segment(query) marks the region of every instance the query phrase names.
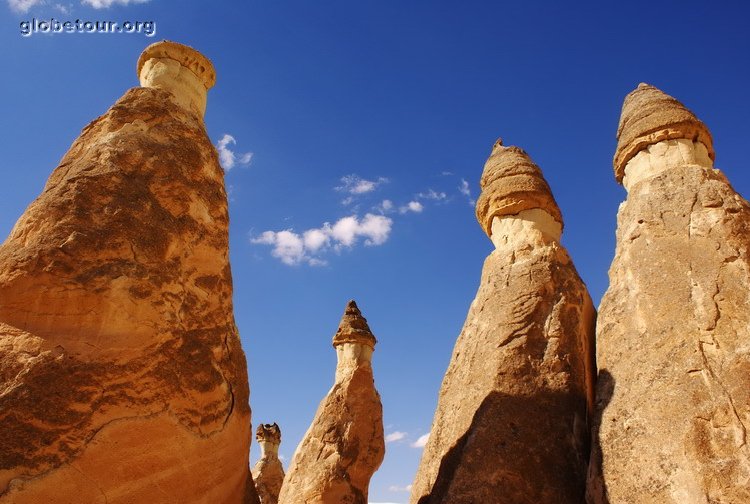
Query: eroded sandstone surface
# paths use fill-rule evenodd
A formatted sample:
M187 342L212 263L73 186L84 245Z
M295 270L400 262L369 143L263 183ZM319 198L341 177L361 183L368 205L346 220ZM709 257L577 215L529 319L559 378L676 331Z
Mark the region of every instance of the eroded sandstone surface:
M609 271L610 285L601 303L597 329L597 409L588 496L588 503L735 504L750 502L750 453L747 429L750 424L750 224L750 208L713 164L714 154L710 131L684 105L650 85L642 84L625 98L618 133L615 174L629 192L618 213L616 255Z
M375 388L371 360L376 340L355 302L349 301L333 341L338 358L334 385L319 406L312 424L297 449L285 477L278 503L283 504L367 504L369 481L382 462L385 452L381 399Z
M261 449L261 457L256 463L252 471L253 478L261 504L277 504L285 473L282 464L278 456L278 452L281 441L281 432L279 426L275 424L260 424L256 431L256 437Z
M0 503L225 503L258 502L248 468L250 420L246 363L233 317L231 275L228 258L228 214L223 172L203 124L201 104L216 77L210 62L196 51L168 41L147 48L139 65L143 87L128 90L106 113L85 127L50 177L41 195L26 209L0 250ZM150 61L155 52L161 61Z
M583 501L588 450L588 411L593 401L593 336L595 312L589 295L560 240L563 222L560 211L540 170L522 149L504 146L498 140L485 166L477 206L477 219L496 247L485 261L480 286L456 345L442 385L430 435L414 482L410 500L412 504L541 503L579 503Z

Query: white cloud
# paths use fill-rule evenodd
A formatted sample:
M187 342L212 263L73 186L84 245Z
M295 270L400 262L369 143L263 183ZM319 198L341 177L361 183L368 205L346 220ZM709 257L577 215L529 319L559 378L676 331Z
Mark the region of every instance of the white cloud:
M18 13L22 14L26 13L33 7L37 5L43 5L44 1L42 0L8 0L8 4L11 10Z
M410 492L412 489L412 484L407 484L409 485L403 486L392 485L388 487L388 490L392 492Z
M447 198L447 194L444 192L438 192L432 189L430 189L426 192L416 194L418 198L422 199L439 201Z
M352 246L357 236L357 231L359 228L359 222L356 216L348 216L350 217L345 217L336 222L329 232L332 237L341 244L348 247Z
M345 176L340 179L341 185L335 187L334 190L350 195L341 202L344 206L351 204L357 196L369 193L374 191L381 185L388 182L388 179L384 177L380 177L376 180L370 180L364 179L355 174Z
M219 156L221 166L227 171L231 170L236 164L247 165L251 162L253 155L251 152L243 153L237 153L230 149L229 145L236 145L236 140L231 134L225 134L218 142L216 146Z
M330 237L323 229L310 229L303 233L305 248L314 253L318 251L322 247L328 244Z
M429 438L429 433L428 433L419 437L415 442L411 443L410 447L417 448L422 448L426 445Z
M81 0L81 4L90 6L96 9L103 9L108 8L115 4L123 5L127 5L131 3L135 4L140 3L145 3L150 0Z
M406 437L407 433L399 431L395 431L395 432L389 434L385 436L385 442L387 443L394 442L402 440Z
M387 241L392 225L392 220L387 217L369 214L366 215L362 222L358 231L358 234L366 237L365 245L372 246L381 245Z
M338 251L344 248L353 248L362 237L366 246L375 246L384 244L389 237L393 222L390 218L380 215L367 214L361 219L354 215L341 218L333 225L327 222L320 227L309 229L299 234L290 229L279 231L265 231L257 237L251 239L251 243L273 246L271 254L285 264L294 265L305 263L311 266L321 266L328 263L318 256L332 249Z
M423 211L424 207L420 202L416 201L410 201L408 204L399 208L399 213L404 214L409 212L420 213Z
M394 205L392 201L388 199L384 199L376 208L377 210L383 213L387 213L393 210Z
M271 253L273 256L281 260L284 264L291 265L299 264L305 257L304 243L301 237L290 230L286 230L278 232L268 231L263 233L257 238L251 241L260 244L273 245L274 247Z
M468 201L471 206L475 206L475 201L472 196L469 184L466 180L462 178L460 186L458 188L461 193L468 198Z

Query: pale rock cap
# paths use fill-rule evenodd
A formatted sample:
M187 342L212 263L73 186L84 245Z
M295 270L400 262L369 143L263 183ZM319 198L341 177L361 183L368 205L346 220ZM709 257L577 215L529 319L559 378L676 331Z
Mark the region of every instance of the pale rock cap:
M279 426L275 423L271 424L262 424L258 425L256 432L256 439L259 443L262 442L269 442L275 444L280 444L281 440L281 434Z
M147 87L163 89L171 92L179 105L195 113L201 118L205 115L207 96L207 91L216 83L216 74L213 66L209 59L191 47L171 41L164 40L153 44L147 47L140 56L137 65L137 73L142 87Z
M617 135L618 143L613 162L616 180L622 183L627 163L637 154L651 145L667 140L684 139L702 143L706 148L712 162L715 158L711 135L706 125L680 102L655 87L642 82L637 88L626 96L623 105Z
M272 424L260 424L256 431L256 439L261 449L261 458L271 459L278 458L278 453L281 440L281 436L280 429L276 423Z
M333 346L337 347L346 343L356 343L364 345L374 350L374 347L377 341L370 329L365 318L362 315L355 301L351 299L347 304L346 308L339 325L338 329L333 338Z
M504 147L500 138L494 145L490 156L485 164L480 182L481 192L476 204L476 217L487 235L492 238L493 221L497 217L516 216L530 210L539 209L549 214L562 230L563 222L561 212L541 171L524 150L514 146Z

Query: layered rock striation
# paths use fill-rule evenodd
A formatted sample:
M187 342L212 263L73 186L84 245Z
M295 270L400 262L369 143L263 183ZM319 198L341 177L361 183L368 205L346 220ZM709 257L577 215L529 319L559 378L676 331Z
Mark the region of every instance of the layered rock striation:
M216 80L212 65L202 54L179 44L165 41L146 48L138 66L142 87L129 90L103 115L84 128L49 179L41 195L29 206L0 248L0 433L0 503L85 503L182 502L229 503L258 502L248 468L250 417L246 363L233 317L232 281L228 257L228 214L223 172L202 120L207 91Z
M375 388L371 360L376 340L355 302L349 301L333 341L338 358L334 385L319 407L312 423L295 453L286 475L278 502L282 504L367 504L369 480L382 462L385 451L381 399Z
M597 413L588 496L588 503L656 502L666 504L750 503L750 453L747 429L750 424L750 288L750 208L713 164L714 152L710 132L700 120L676 100L650 85L642 84L625 98L618 133L618 145L614 160L615 176L629 192L618 213L616 255L609 271L610 285L602 300L597 328Z
M261 456L252 470L252 474L261 504L277 504L284 477L284 471L283 466L278 456L278 452L281 440L281 432L279 426L275 424L260 424L256 431L256 437L261 449Z
M430 435L414 482L410 500L411 504L540 503L579 503L583 501L588 450L588 412L593 402L593 335L595 312L589 295L560 240L563 223L561 213L540 170L522 149L504 146L499 140L492 150L481 179L482 192L477 202L477 219L496 247L484 263L480 286L456 345L442 385Z

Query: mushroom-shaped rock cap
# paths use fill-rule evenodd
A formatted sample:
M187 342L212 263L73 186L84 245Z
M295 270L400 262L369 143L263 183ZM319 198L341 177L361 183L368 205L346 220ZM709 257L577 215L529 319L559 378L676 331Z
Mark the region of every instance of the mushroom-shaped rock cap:
M256 440L259 442L268 441L276 444L280 444L281 440L281 434L279 426L275 423L271 424L260 424L256 431Z
M164 40L150 45L144 49L137 62L137 75L140 77L142 69L147 61L153 58L168 58L176 61L185 67L190 69L203 83L207 90L214 86L216 82L216 75L215 70L211 61L198 51L189 46L166 40Z
M366 320L362 315L354 300L350 300L347 304L344 314L341 320L337 331L333 338L333 347L346 343L360 343L368 346L374 349L374 347L377 342L368 325Z
M523 211L537 208L546 211L562 226L563 222L560 210L540 169L523 149L514 146L504 147L501 139L497 140L485 165L480 182L481 192L476 205L476 215L480 224L489 237L491 234L492 223L495 216L515 215Z
M613 162L616 180L622 184L626 163L639 152L650 145L666 140L675 139L690 139L704 144L711 159L715 159L711 135L705 124L680 102L650 84L641 83L637 88L626 96L623 105L617 135L618 143Z

